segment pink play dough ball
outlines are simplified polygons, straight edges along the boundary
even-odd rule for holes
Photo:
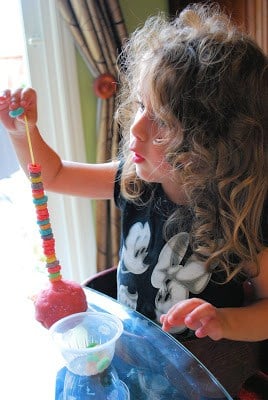
[[[65,280],[54,281],[49,283],[48,287],[42,290],[36,297],[34,301],[35,307],[35,317],[44,327],[48,328],[57,321],[62,318],[75,313],[86,311],[88,307],[85,294],[81,286],[76,282]]]

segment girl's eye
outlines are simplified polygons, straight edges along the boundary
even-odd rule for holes
[[[157,119],[156,121],[158,126],[161,128],[163,128],[167,127],[167,125],[166,121],[165,121],[161,119]]]
[[[143,103],[144,102],[138,101],[137,102],[139,111],[143,112],[145,108],[145,107]]]
[[[160,118],[156,117],[153,118],[153,119],[159,130],[160,129],[166,129],[168,126],[167,122],[164,120]]]

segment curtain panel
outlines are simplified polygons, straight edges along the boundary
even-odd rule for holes
[[[113,159],[117,156],[119,140],[119,129],[113,118],[115,110],[115,97],[117,72],[116,67],[117,57],[121,50],[122,44],[127,37],[127,32],[118,0],[57,0],[57,5],[61,15],[68,25],[73,36],[77,47],[94,78],[94,91],[98,98],[98,103],[96,119],[97,133],[97,162],[101,163]],[[120,239],[120,229],[119,212],[112,201],[104,200],[96,200],[97,270],[101,271],[112,266],[117,265]]]

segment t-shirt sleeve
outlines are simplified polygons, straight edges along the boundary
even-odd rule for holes
[[[122,199],[120,186],[121,184],[121,178],[124,161],[122,160],[121,160],[117,171],[115,179],[114,192],[114,200],[116,205],[120,210],[122,207]]]

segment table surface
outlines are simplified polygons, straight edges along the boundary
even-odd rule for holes
[[[131,400],[203,400],[207,398],[227,399],[232,400],[230,396],[211,374],[203,367],[193,355],[178,342],[158,326],[137,312],[121,305],[116,301],[91,289],[85,289],[89,307],[95,310],[108,312],[117,316],[123,321],[124,331],[117,343],[116,350],[112,365],[116,370],[120,379],[128,386]],[[60,371],[64,371],[64,361],[58,349],[52,341],[49,331],[35,320],[33,303],[28,299],[22,300],[23,296],[19,297],[19,288],[13,301],[18,299],[12,313],[8,307],[2,307],[2,318],[5,323],[2,330],[1,352],[3,369],[1,384],[2,393],[6,393],[10,399],[45,400],[59,400],[56,391],[58,382],[56,378]]]
[[[105,311],[117,316],[123,321],[124,331],[117,343],[115,354],[112,364],[116,370],[120,379],[128,386],[131,400],[156,400],[160,399],[179,400],[201,400],[209,398],[232,399],[231,397],[210,372],[182,345],[157,325],[136,311],[122,305],[115,300],[94,290],[86,288],[85,291],[90,309],[97,311]]]

